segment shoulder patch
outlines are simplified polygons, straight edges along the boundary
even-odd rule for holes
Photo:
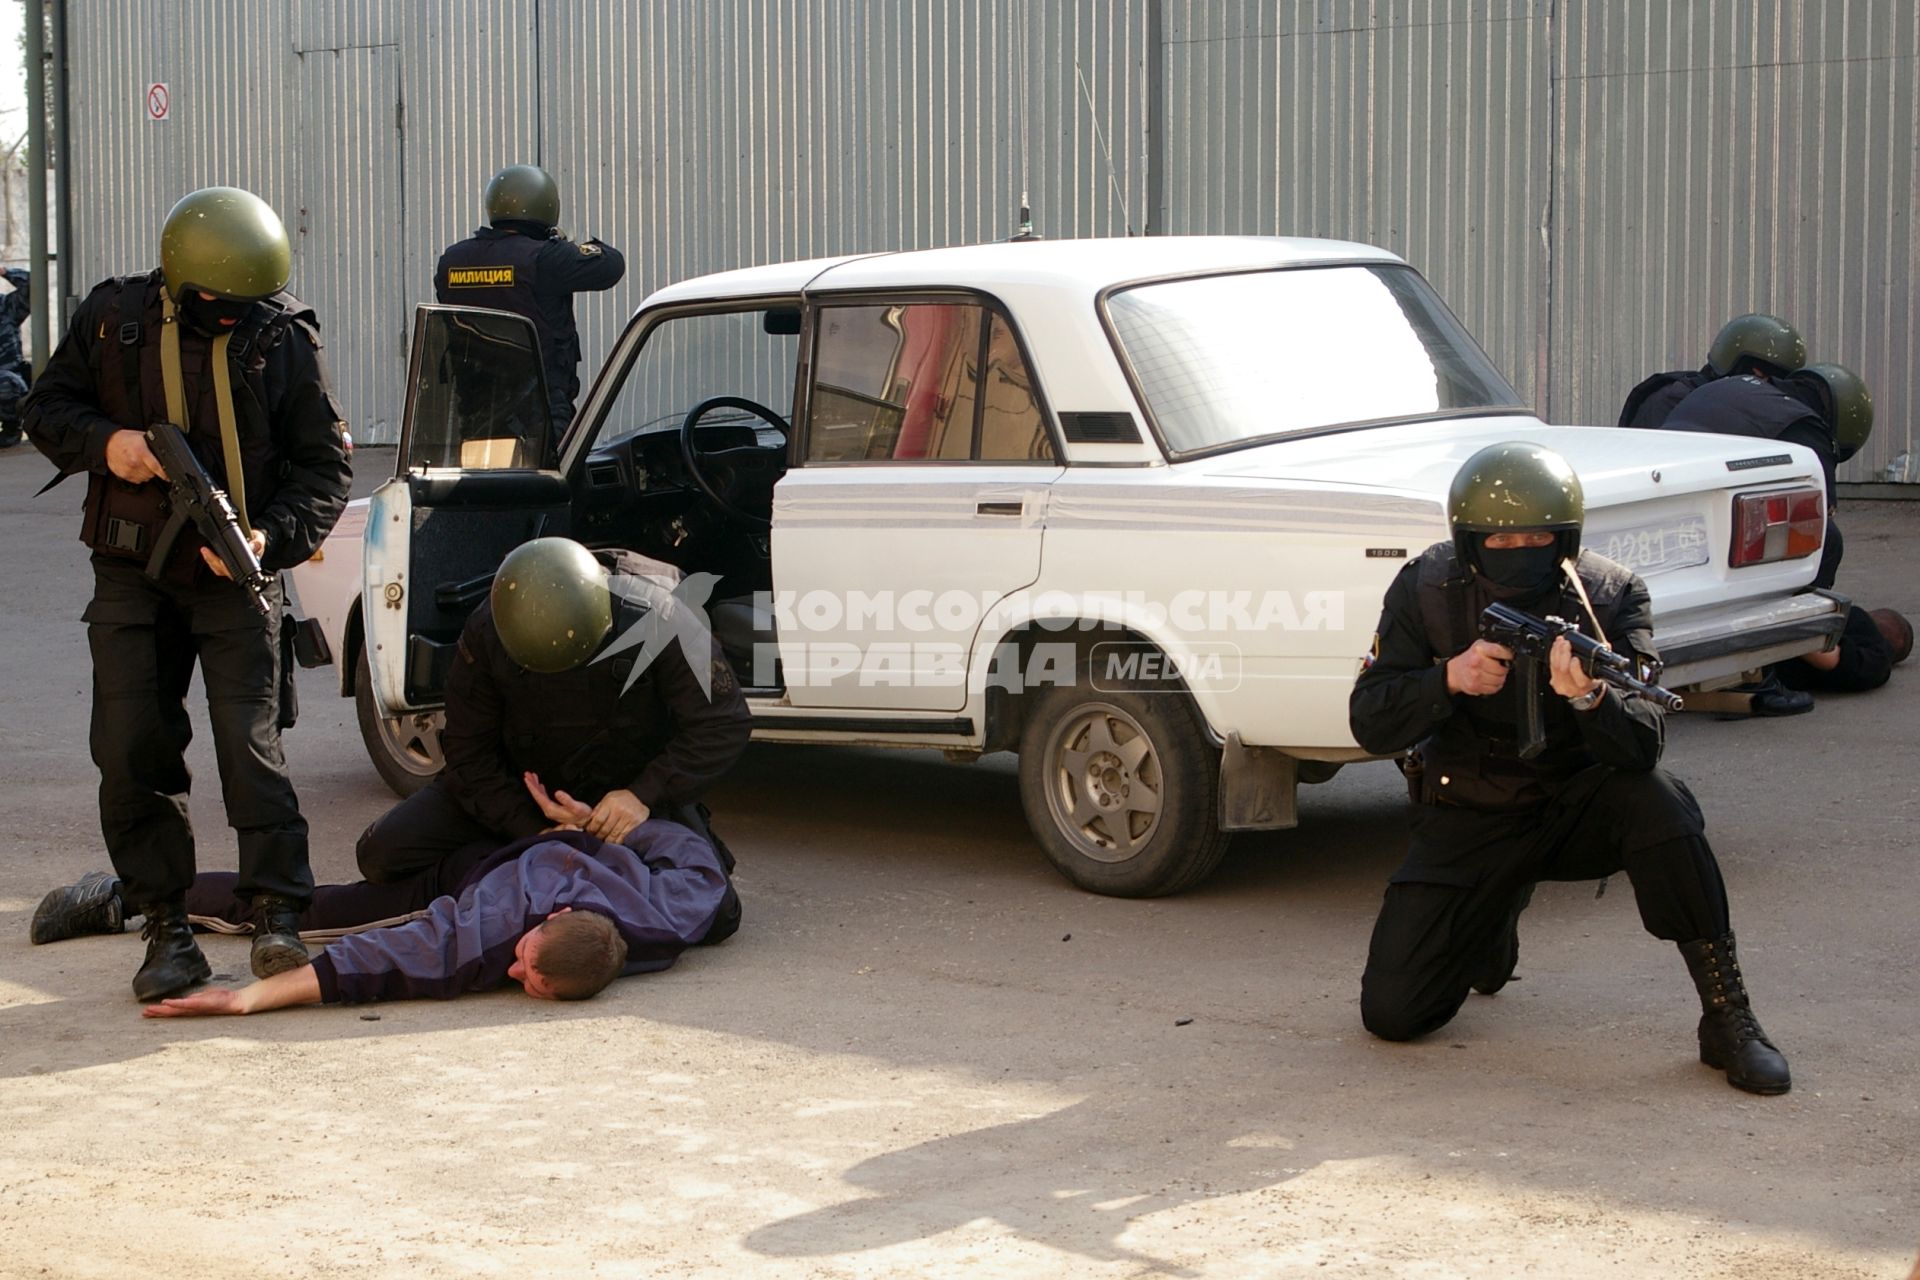
[[[1362,659],[1361,671],[1367,671],[1379,660],[1381,644],[1379,632],[1375,632],[1373,638],[1369,653]]]
[[[725,659],[716,657],[711,664],[711,681],[710,688],[713,695],[720,696],[731,696],[736,690],[735,677],[730,665]]]
[[[577,246],[580,254],[587,257],[598,256],[602,250],[600,245],[592,242],[583,242]]]

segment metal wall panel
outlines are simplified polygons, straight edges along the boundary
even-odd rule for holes
[[[811,254],[963,242],[1009,235],[1023,189],[1045,235],[1178,231],[1330,235],[1390,246],[1429,274],[1529,399],[1555,420],[1610,422],[1632,381],[1654,369],[1694,364],[1718,322],[1744,308],[1778,309],[1804,328],[1817,355],[1856,365],[1876,390],[1879,429],[1846,477],[1920,480],[1913,435],[1915,203],[1920,203],[1920,7],[1903,0],[905,0],[256,0],[243,6],[208,0],[71,0],[76,282],[149,265],[164,208],[192,187],[222,181],[254,188],[280,209],[296,239],[296,290],[330,302],[322,327],[387,332],[381,282],[398,278],[407,305],[428,297],[438,252],[480,222],[480,187],[501,164],[530,159],[556,172],[570,230],[600,235],[628,253],[629,280],[580,304],[589,375],[634,304],[653,286],[699,272]],[[317,114],[301,59],[392,46],[400,80],[391,155],[381,152],[367,103],[340,96]],[[379,336],[339,371],[368,440],[392,439],[404,359]],[[302,191],[303,156],[363,146],[365,168],[324,191]],[[142,101],[149,82],[171,85],[174,118],[148,124]]]
[[[778,0],[603,0],[540,8],[542,156],[562,188],[566,225],[615,243],[629,258],[628,280],[610,295],[578,298],[586,369],[596,366],[634,304],[653,288],[693,275],[759,263],[847,252],[927,247],[1006,237],[1014,231],[1022,189],[1029,190],[1039,231],[1052,236],[1124,234],[1145,216],[1145,2],[1025,0],[821,0],[801,6]]]
[[[399,57],[395,45],[313,50],[299,55],[298,101],[304,144],[298,150],[302,171],[299,233],[303,246],[299,292],[321,317],[329,372],[341,407],[357,439],[395,440],[400,425],[391,374],[396,362],[405,359],[410,326],[406,292],[407,267],[400,238],[390,235],[393,211],[400,208]]]
[[[1555,52],[1560,69],[1550,412],[1559,420],[1613,422],[1626,391],[1647,371],[1699,366],[1717,326],[1741,311],[1770,311],[1790,319],[1807,337],[1811,358],[1837,361],[1859,370],[1876,396],[1876,429],[1865,451],[1842,471],[1842,479],[1919,481],[1912,372],[1920,363],[1920,330],[1915,326],[1916,210],[1920,194],[1913,139],[1920,134],[1920,6],[1888,0],[1762,0],[1736,5],[1657,0],[1626,6],[1603,0],[1563,0]]]
[[[1173,232],[1321,236],[1380,245],[1400,254],[1431,279],[1530,403],[1546,406],[1546,246],[1542,232],[1550,196],[1550,7],[1533,0],[1315,0],[1276,4],[1255,0],[1167,0],[1165,23],[1166,203],[1158,224]]]

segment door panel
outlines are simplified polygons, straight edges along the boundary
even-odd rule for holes
[[[376,695],[387,712],[441,705],[447,671],[465,621],[489,591],[492,575],[509,551],[534,537],[567,535],[572,525],[571,489],[552,463],[544,384],[533,327],[524,317],[477,309],[424,306],[417,309],[400,450],[400,475],[374,494],[365,545],[363,602]]]

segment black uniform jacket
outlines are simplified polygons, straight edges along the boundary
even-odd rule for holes
[[[1547,748],[1530,762],[1519,759],[1517,720],[1518,679],[1512,675],[1498,693],[1480,698],[1447,692],[1445,663],[1477,639],[1479,614],[1493,599],[1483,579],[1460,568],[1451,542],[1436,544],[1403,569],[1387,590],[1375,645],[1350,697],[1350,726],[1359,744],[1383,756],[1417,748],[1413,771],[1424,775],[1424,799],[1468,808],[1509,811],[1546,803],[1570,778],[1597,763],[1628,771],[1647,771],[1658,765],[1664,742],[1663,712],[1647,701],[1625,699],[1609,687],[1596,708],[1580,713],[1551,688],[1545,669],[1540,672],[1539,687]],[[1583,550],[1576,564],[1608,643],[1616,650],[1652,657],[1650,596],[1642,580],[1620,565]],[[1585,634],[1596,632],[1572,587],[1564,585],[1558,596],[1518,607],[1580,621]]]
[[[1630,391],[1621,411],[1617,425],[1623,428],[1657,429],[1664,426],[1673,409],[1695,389],[1718,378],[1710,366],[1697,371],[1679,370],[1657,373],[1644,380]]]
[[[558,674],[534,673],[511,661],[500,641],[488,603],[483,603],[467,622],[447,681],[444,784],[459,804],[480,823],[516,839],[552,825],[527,794],[522,774],[532,770],[550,792],[562,791],[591,806],[613,789],[629,789],[652,810],[665,812],[694,801],[735,763],[750,739],[750,715],[733,673],[715,640],[706,659],[711,697],[702,688],[677,642],[666,645],[627,689],[638,648]],[[638,608],[616,597],[615,638],[638,618]]]
[[[556,234],[541,240],[514,230],[488,226],[445,250],[435,270],[436,297],[440,303],[501,309],[524,315],[535,324],[547,377],[549,398],[556,415],[570,409],[581,387],[577,370],[581,351],[572,295],[613,288],[624,277],[625,260],[618,250],[593,238],[579,243]]]
[[[283,291],[255,306],[236,328],[229,356],[249,522],[267,535],[262,565],[269,570],[291,567],[309,558],[335,524],[349,497],[351,470],[343,437],[344,419],[326,377],[316,319],[309,307]],[[38,448],[64,472],[108,473],[104,448],[117,429],[141,430],[168,417],[160,364],[161,278],[158,270],[133,281],[130,296],[119,278],[101,283],[79,304],[67,333],[38,378],[24,410],[25,429]],[[181,358],[190,423],[189,442],[216,484],[230,492],[209,359],[213,342],[182,325]],[[119,359],[131,352],[139,362],[142,405],[130,407]],[[122,295],[140,299],[138,314],[120,315]]]

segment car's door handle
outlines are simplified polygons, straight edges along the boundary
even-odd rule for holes
[[[1024,503],[1020,501],[982,501],[977,503],[976,510],[979,515],[1010,516],[1018,517],[1024,513]]]

